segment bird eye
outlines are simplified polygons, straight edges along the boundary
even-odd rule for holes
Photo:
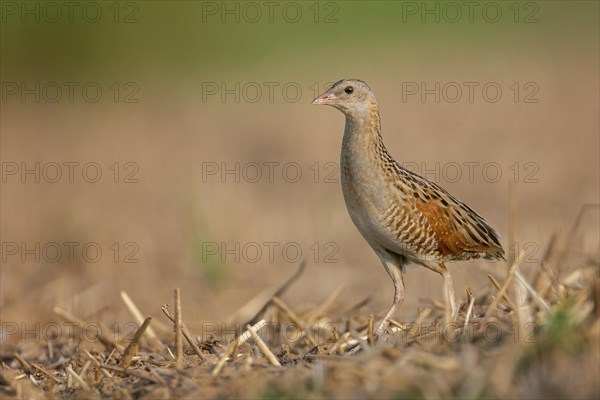
[[[354,88],[352,86],[348,86],[344,89],[345,93],[350,94],[353,92]]]

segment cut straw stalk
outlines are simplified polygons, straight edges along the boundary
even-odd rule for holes
[[[31,372],[31,367],[27,361],[20,356],[20,354],[16,353],[13,354],[14,358],[20,363],[23,368],[23,369],[26,374],[30,374]]]
[[[525,252],[522,252],[519,256],[513,263],[509,269],[506,280],[492,301],[484,316],[487,319],[496,308],[498,304],[499,299],[504,295],[511,282],[519,264],[521,263],[525,255]]]
[[[139,326],[143,324],[145,318],[138,308],[125,291],[121,291],[120,294],[123,301],[131,314]],[[155,332],[152,327],[148,327],[147,333],[150,340],[153,344],[158,345],[159,348],[164,349],[166,346],[160,340]]]
[[[139,342],[141,337],[148,328],[152,318],[148,317],[144,321],[135,333],[131,341],[125,351],[122,358],[121,362],[121,366],[126,369],[130,366],[134,356],[136,355],[139,348]]]
[[[102,369],[102,364],[101,366],[100,362],[86,349],[83,350],[84,353],[94,365],[97,368],[108,378],[111,378],[112,376],[106,369]]]
[[[182,322],[182,313],[181,306],[180,289],[176,288],[174,291],[175,303],[175,321],[174,325],[175,331],[176,355],[176,367],[179,369],[183,369],[183,345]]]
[[[260,337],[251,325],[247,325],[246,328],[250,333],[252,337],[256,342],[256,343],[270,363],[275,366],[281,366],[281,365],[276,357]]]
[[[34,363],[32,363],[31,366],[38,371],[43,374],[50,379],[52,379],[55,383],[59,383],[60,385],[61,381],[58,378],[51,374],[42,366],[38,364]]]
[[[229,358],[232,353],[233,355],[233,353],[237,347],[237,340],[232,340],[229,344],[227,348],[217,363],[215,367],[211,373],[214,377],[215,376],[219,375],[225,364]]]
[[[502,297],[502,301],[504,301],[513,311],[517,308],[511,299],[505,293]],[[499,283],[496,279],[496,278],[491,275],[488,275],[488,278],[493,285],[496,289],[496,290],[500,291],[501,287]]]
[[[67,371],[74,380],[80,385],[83,390],[87,391],[91,391],[91,389],[79,375],[73,370],[71,366],[67,366],[66,369]]]
[[[237,346],[244,343],[253,336],[251,331],[248,328],[244,333],[238,336],[238,338],[231,341],[226,350],[220,358],[212,372],[213,376],[219,375],[221,371],[229,357],[234,353]],[[266,325],[266,320],[259,320],[255,325],[251,327],[254,331],[256,333]]]
[[[307,329],[305,329],[304,324],[297,314],[278,297],[274,297],[272,300],[275,305],[283,312],[287,315],[291,322],[297,325],[300,330],[305,333],[307,339],[313,347],[317,346],[317,345],[310,335]]]
[[[100,327],[98,340],[109,350],[117,349],[121,354],[124,350],[124,347],[119,344],[115,342],[105,333],[109,331],[104,325],[100,323]],[[53,311],[62,318],[71,323],[75,326],[80,330],[87,325],[85,322],[75,317],[68,312],[58,307],[54,307]]]
[[[515,275],[518,281],[529,291],[533,298],[541,307],[547,309],[545,310],[550,310],[550,306],[548,304],[542,297],[525,279],[519,271],[516,271]]]
[[[198,357],[202,360],[204,360],[201,350],[198,346],[194,340],[193,336],[188,328],[182,320],[181,326],[183,335],[194,351]],[[175,318],[170,312],[167,305],[164,305],[160,308],[163,312],[171,322],[175,323]]]
[[[465,321],[463,326],[463,330],[467,328],[473,309],[475,301],[475,297],[473,295],[471,287],[467,287],[467,297],[469,302],[465,318]]]
[[[154,383],[161,384],[165,384],[164,380],[158,375],[149,376],[142,373],[135,371],[137,370],[126,369],[109,365],[102,364],[100,368],[105,369],[126,375],[128,375],[147,380]]]
[[[370,346],[374,346],[375,341],[374,338],[374,315],[372,314],[370,315],[369,316],[368,325],[367,336],[368,342]]]
[[[338,350],[341,345],[346,341],[347,341],[350,336],[350,332],[345,332],[336,342],[329,350],[328,353],[330,355],[334,355]]]
[[[247,330],[236,340],[238,341],[238,345],[240,345],[244,343],[253,336],[252,335],[250,331],[251,330]],[[266,320],[263,319],[259,321],[253,326],[252,327],[256,333],[257,332],[260,331],[266,324]]]

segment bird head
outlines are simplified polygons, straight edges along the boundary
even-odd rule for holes
[[[333,84],[319,96],[313,100],[312,104],[321,105],[329,105],[334,107],[346,114],[363,114],[368,112],[376,103],[374,94],[366,83],[357,79],[343,79]]]

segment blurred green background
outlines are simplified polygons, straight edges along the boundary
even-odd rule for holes
[[[376,68],[384,68],[377,61],[393,56],[399,63],[395,69],[401,74],[402,60],[417,56],[426,64],[463,50],[480,59],[502,52],[539,52],[561,48],[567,44],[589,50],[597,39],[598,3],[589,1],[493,2],[475,2],[470,6],[463,2],[357,1],[327,2],[208,2],[196,1],[80,2],[70,7],[61,2],[8,2],[3,2],[2,45],[2,71],[5,79],[19,79],[39,76],[76,78],[90,73],[94,78],[124,76],[152,79],[172,84],[172,77],[191,78],[228,75],[249,76],[267,71],[284,76],[312,75],[324,69],[334,68],[345,70],[366,64]]]

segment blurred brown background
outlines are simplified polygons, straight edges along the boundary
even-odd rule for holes
[[[333,109],[310,106],[311,99],[328,83],[348,76],[365,80],[375,92],[381,107],[384,140],[397,161],[419,169],[483,215],[501,234],[509,255],[525,250],[533,267],[541,258],[553,231],[565,238],[582,205],[599,202],[599,61],[598,2],[552,2],[522,3],[493,3],[503,11],[497,23],[485,18],[480,3],[470,22],[465,8],[456,23],[454,11],[437,2],[438,17],[421,14],[420,3],[364,2],[297,3],[283,13],[286,3],[279,4],[270,22],[264,4],[259,19],[242,3],[228,2],[234,14],[227,14],[219,2],[130,2],[115,10],[101,2],[102,17],[93,24],[76,12],[72,24],[64,13],[57,23],[39,2],[40,22],[11,8],[3,9],[2,50],[1,156],[2,160],[1,222],[2,259],[0,304],[2,322],[32,323],[56,319],[51,310],[57,305],[86,320],[99,320],[108,324],[131,319],[118,295],[124,289],[145,313],[161,319],[160,305],[171,302],[173,288],[181,287],[185,319],[198,333],[202,321],[223,321],[263,290],[275,288],[296,270],[295,249],[300,248],[309,267],[285,299],[298,307],[320,302],[340,285],[346,285],[340,300],[344,309],[371,295],[373,313],[387,308],[393,292],[389,278],[348,217],[340,190],[337,166],[343,129],[343,115]],[[443,298],[441,277],[417,267],[406,275],[407,298],[398,318],[414,319],[421,298]],[[477,290],[487,285],[487,272],[506,268],[505,263],[452,263],[458,294],[468,285]],[[587,215],[584,229],[596,230],[575,246],[588,251],[598,248],[598,213]],[[103,251],[95,263],[81,253],[86,242]],[[39,163],[40,179],[21,172]],[[51,243],[57,243],[64,254],[55,262]],[[239,164],[239,182],[234,174],[221,175],[222,169],[233,169]],[[76,242],[73,260],[69,260],[67,242]],[[68,163],[75,162],[73,183],[68,180]],[[62,178],[53,183],[55,167],[61,165]],[[96,102],[90,101],[97,86],[103,91]],[[438,93],[422,97],[421,85]],[[302,10],[298,22],[291,22],[295,8]],[[69,99],[67,85],[75,85],[73,100]],[[96,165],[103,174],[92,184]],[[263,178],[253,182],[258,164]],[[512,197],[515,221],[509,222]],[[302,176],[293,182],[298,165]],[[470,102],[468,86],[475,88]],[[496,87],[503,92],[496,102]],[[57,84],[63,93],[54,95]],[[127,254],[137,263],[126,262]]]

